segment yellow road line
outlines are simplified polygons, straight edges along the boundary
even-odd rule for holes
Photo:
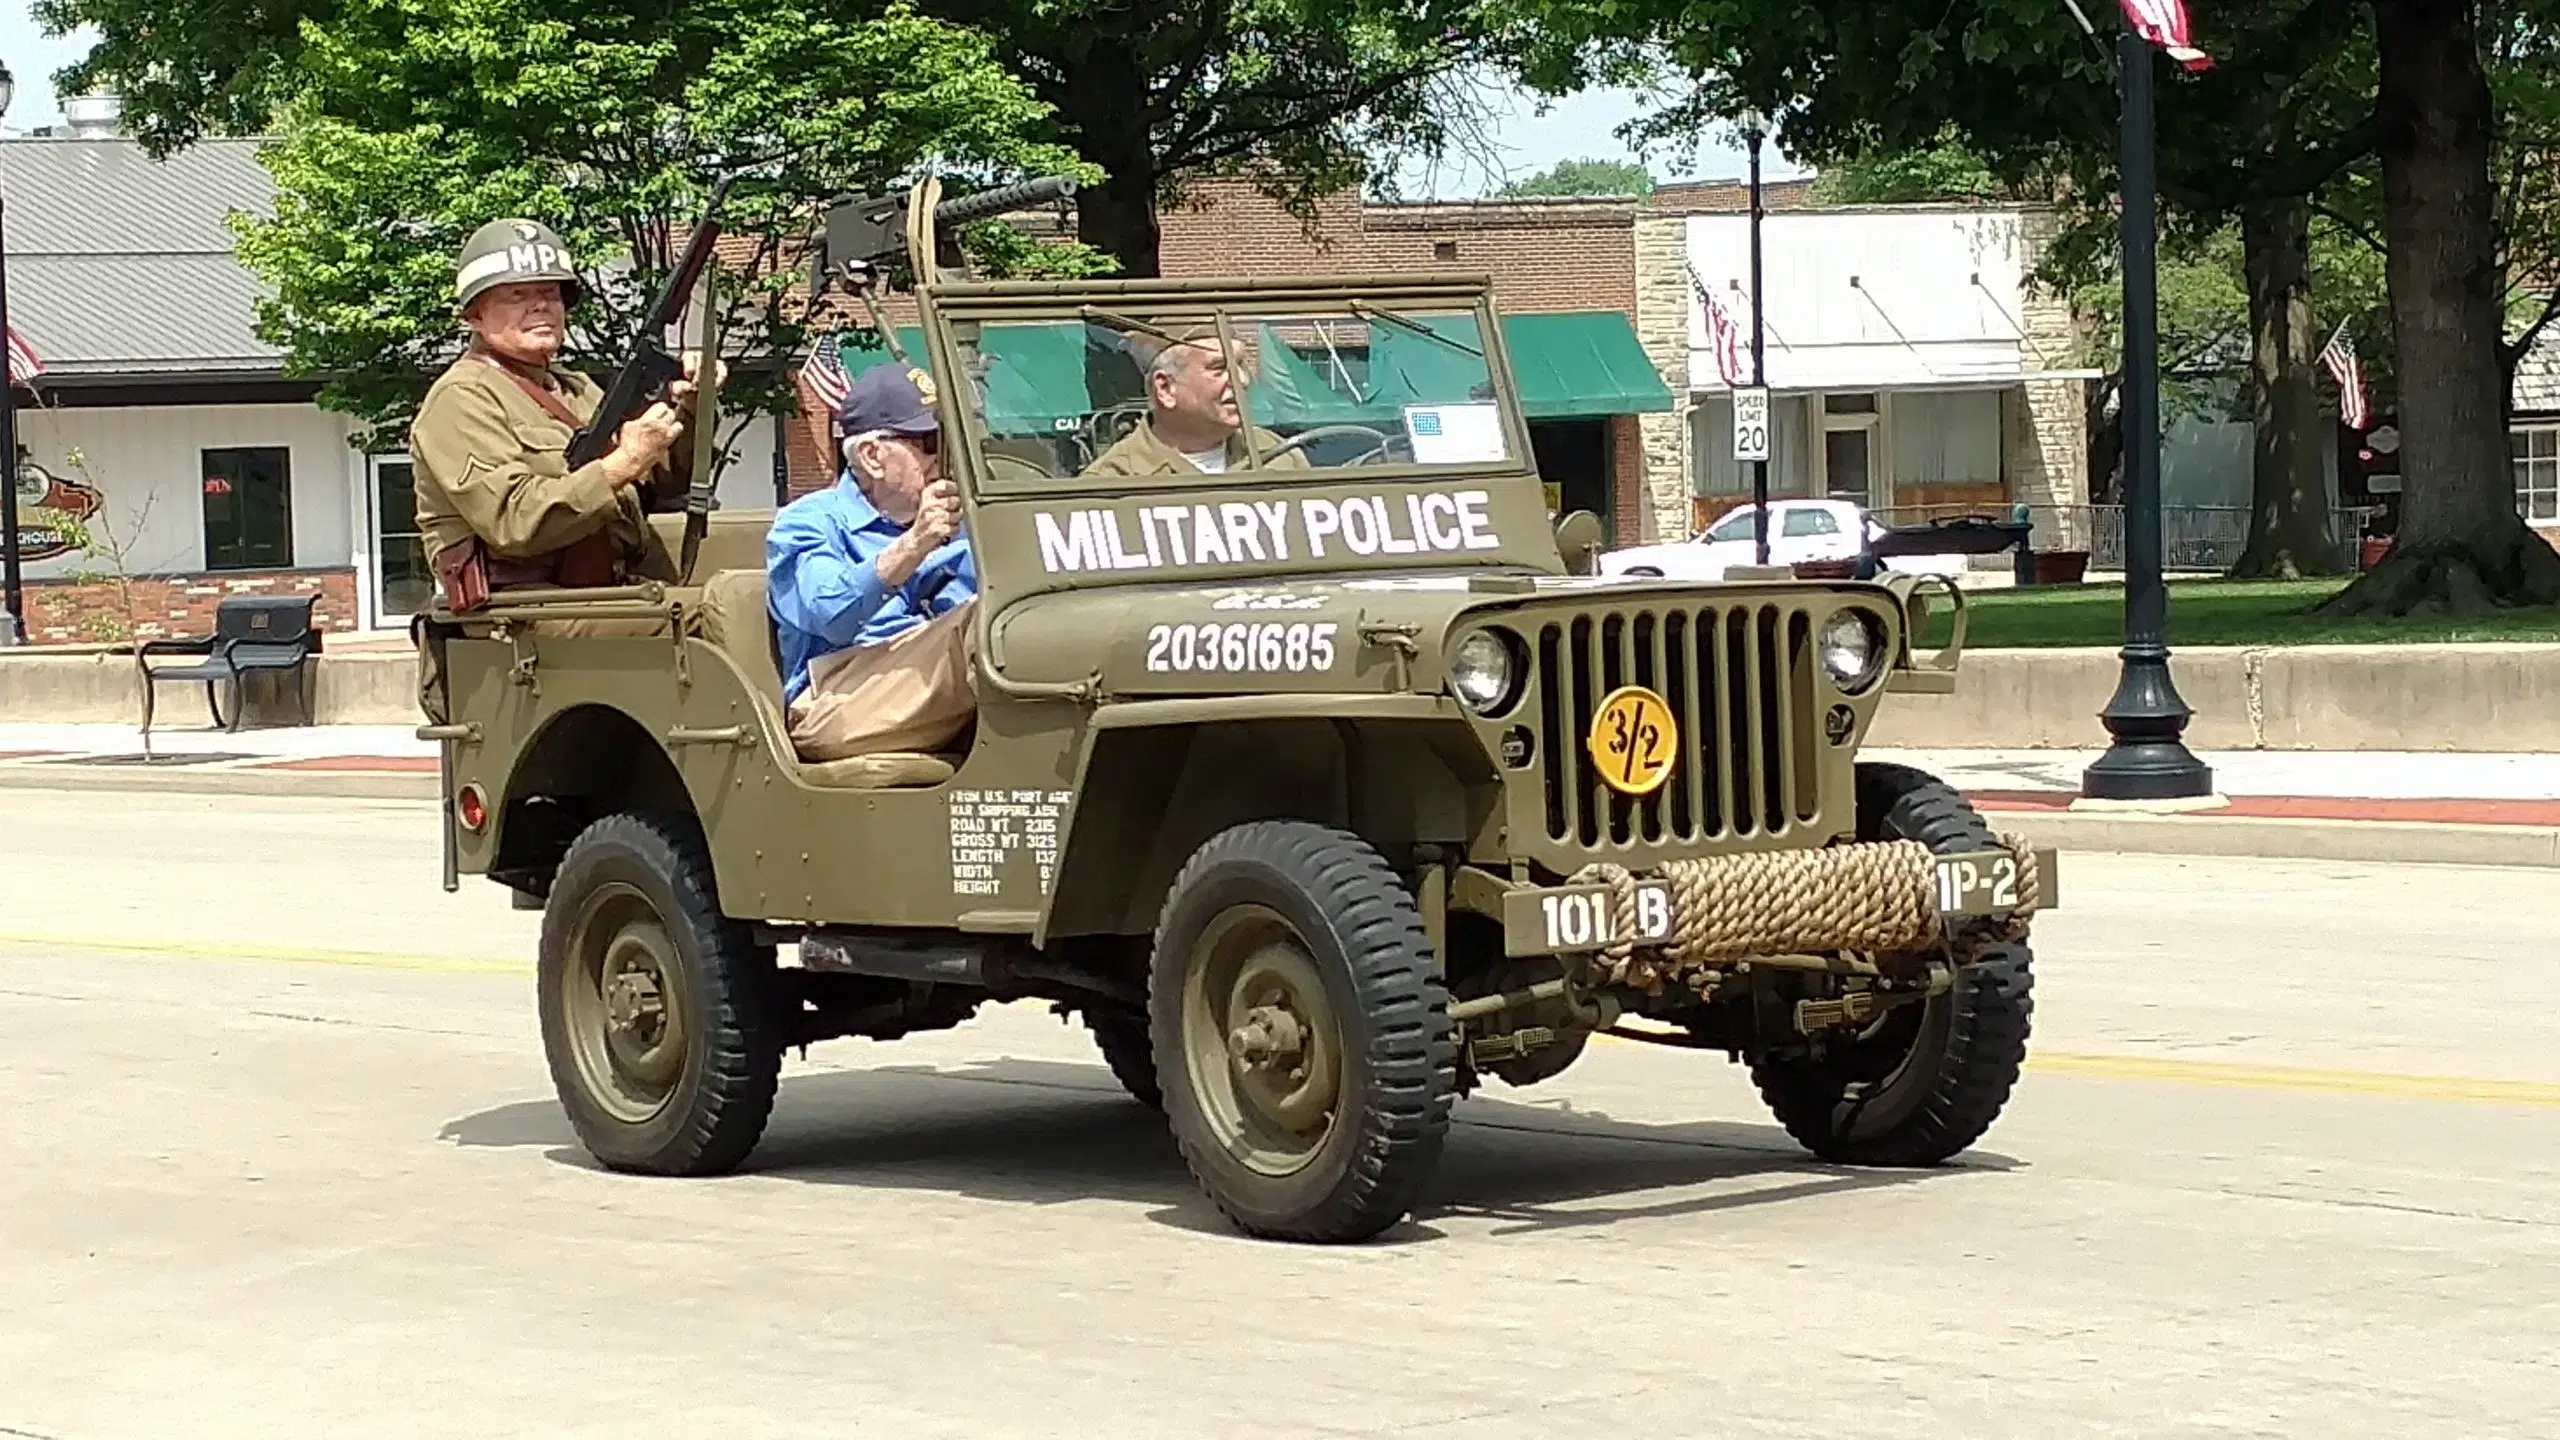
[[[532,968],[532,957],[511,961],[471,957],[439,957],[363,951],[257,945],[229,945],[208,942],[129,939],[0,933],[0,950],[64,950],[95,954],[174,958],[256,961],[394,970],[441,974],[524,975]]]
[[[2171,1059],[2140,1056],[2045,1052],[2030,1055],[2027,1070],[2092,1078],[2136,1080],[2308,1093],[2361,1094],[2387,1097],[2535,1107],[2560,1107],[2560,1084],[2467,1077],[2256,1065],[2234,1062]]]
[[[2319,1094],[2344,1094],[2539,1108],[2560,1107],[2560,1084],[2468,1077],[2259,1065],[2236,1062],[2045,1051],[2031,1052],[2026,1069],[2031,1072],[2091,1078]],[[279,962],[443,974],[524,976],[532,969],[532,957],[514,961],[473,957],[438,957],[348,950],[0,933],[0,949],[73,951],[91,954]],[[1641,1043],[1602,1036],[1621,1045]]]

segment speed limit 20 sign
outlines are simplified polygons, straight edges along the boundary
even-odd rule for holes
[[[1768,413],[1768,390],[1755,387],[1733,391],[1733,456],[1738,461],[1764,461],[1769,458]]]

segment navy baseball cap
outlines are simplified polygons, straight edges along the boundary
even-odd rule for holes
[[[839,435],[851,436],[877,430],[907,435],[938,434],[938,419],[934,411],[935,391],[932,376],[921,368],[886,364],[872,368],[853,383],[835,413]]]

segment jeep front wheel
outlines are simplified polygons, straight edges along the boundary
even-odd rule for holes
[[[1446,1006],[1415,901],[1377,853],[1356,835],[1302,822],[1261,822],[1230,828],[1200,847],[1175,879],[1160,916],[1150,974],[1151,1028],[1168,1123],[1190,1169],[1214,1203],[1242,1230],[1268,1238],[1337,1243],[1369,1239],[1407,1215],[1442,1151],[1456,1086],[1455,1048]]]
[[[726,1172],[744,1160],[760,1137],[773,1103],[781,1060],[773,953],[718,910],[708,856],[696,827],[684,819],[624,814],[596,820],[570,844],[553,879],[543,920],[538,977],[541,1030],[556,1089],[581,1143],[600,1162],[613,1170],[699,1177]]]
[[[1970,1146],[1986,1132],[2003,1108],[2023,1067],[2032,1014],[2032,955],[2026,943],[1973,937],[1960,940],[1962,964],[1951,991],[1889,1011],[1866,1032],[1799,1053],[1767,1056],[1752,1064],[1753,1078],[1774,1115],[1804,1148],[1833,1163],[1894,1167],[1935,1165]],[[1988,826],[1958,792],[1924,771],[1865,761],[1856,767],[1859,840],[1917,840],[1940,854],[1996,848]]]

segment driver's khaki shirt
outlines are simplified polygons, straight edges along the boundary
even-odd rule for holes
[[[1096,459],[1081,474],[1091,476],[1174,474],[1203,474],[1184,455],[1156,433],[1151,420],[1140,424]],[[1268,454],[1286,442],[1274,432],[1256,426],[1253,440],[1267,455],[1265,470],[1305,470],[1311,468],[1302,449],[1273,457]],[[1249,456],[1241,430],[1226,440],[1228,474],[1244,473]]]

